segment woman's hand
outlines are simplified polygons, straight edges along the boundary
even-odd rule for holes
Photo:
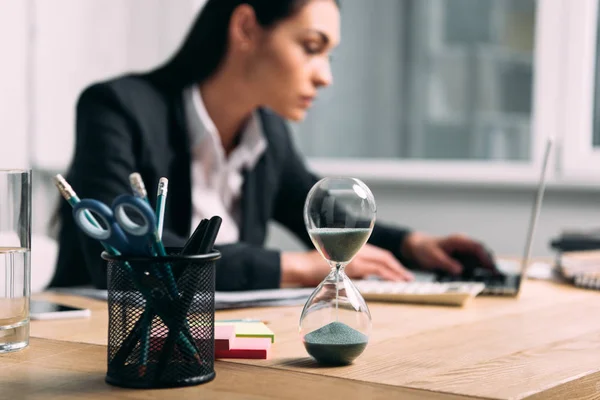
[[[440,269],[447,271],[452,274],[460,274],[462,271],[462,265],[450,256],[456,252],[471,254],[480,260],[482,266],[490,269],[494,269],[494,265],[488,253],[482,244],[466,236],[457,234],[444,237],[435,237],[420,233],[411,233],[405,240],[402,247],[402,252],[407,258],[412,260],[425,270]]]
[[[370,275],[375,275],[387,280],[398,281],[410,281],[414,279],[414,275],[400,263],[392,253],[383,249],[366,243],[346,268],[346,274],[352,279],[360,279],[368,277]]]
[[[462,267],[452,256],[453,252],[469,253],[475,256],[480,260],[483,267],[494,269],[493,262],[482,244],[466,236],[457,234],[444,237],[435,237],[420,233],[411,233],[405,239],[402,246],[402,254],[425,270],[441,269],[456,275],[462,273]],[[413,274],[402,265],[391,252],[366,243],[344,270],[351,279],[364,279],[371,275],[375,275],[387,280],[398,281],[410,281],[414,279]],[[327,275],[331,269],[329,265],[316,250],[307,252],[284,252],[281,256],[281,284],[295,286],[317,286]]]
[[[402,281],[409,281],[414,279],[413,275],[404,267],[400,263],[391,252],[366,243],[344,270],[350,279],[363,279],[371,275],[375,275],[387,280]],[[288,285],[313,286],[318,285],[331,270],[329,265],[316,250],[302,253],[282,253],[281,258],[282,274],[281,283]]]

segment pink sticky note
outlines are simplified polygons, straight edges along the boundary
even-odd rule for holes
[[[235,339],[235,326],[215,326],[215,351],[227,351],[231,349],[232,344]]]

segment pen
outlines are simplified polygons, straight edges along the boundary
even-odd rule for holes
[[[181,252],[181,255],[201,254],[205,254],[211,251],[215,241],[222,222],[222,218],[218,216],[213,216],[210,220],[202,219],[191,236],[185,244]]]
[[[195,253],[199,247],[203,237],[204,237],[206,228],[209,221],[206,219],[202,219],[190,237],[186,242],[181,252],[181,255],[191,255]]]
[[[206,230],[198,249],[198,254],[207,254],[212,250],[222,222],[222,218],[218,216],[213,216],[209,221]]]
[[[162,240],[162,236],[164,219],[165,206],[168,189],[168,178],[162,177],[159,181],[157,193],[156,215],[157,223],[157,229],[159,238]]]
[[[187,240],[198,244],[197,249],[199,254],[205,254],[212,249],[220,227],[222,219],[218,216],[214,216],[208,221],[202,220],[192,236],[195,236],[193,240]],[[180,305],[180,312],[177,319],[176,328],[176,332],[187,325],[186,316],[191,305],[194,296],[195,290],[187,289],[183,294]],[[165,345],[167,351],[163,353],[158,365],[158,371],[163,371],[167,360],[174,350],[173,338],[170,332]],[[188,252],[195,252],[194,246],[186,246]]]

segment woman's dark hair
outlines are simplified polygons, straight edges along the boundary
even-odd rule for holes
[[[227,51],[228,30],[231,17],[235,9],[242,4],[248,4],[253,8],[259,23],[264,27],[271,27],[280,21],[292,16],[311,0],[208,0],[203,8],[196,18],[181,47],[169,61],[153,73],[156,79],[166,85],[180,89],[186,86],[206,80],[217,70]],[[334,0],[337,4],[339,8],[339,0]]]

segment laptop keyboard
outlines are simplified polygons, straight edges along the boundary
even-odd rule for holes
[[[398,282],[375,280],[355,280],[354,283],[363,296],[368,301],[383,301],[407,303],[422,303],[461,306],[465,304],[484,290],[485,286],[483,283],[471,282]]]
[[[475,271],[468,279],[463,276],[442,275],[438,276],[436,280],[439,282],[452,282],[463,281],[484,283],[485,289],[480,293],[486,295],[507,295],[514,294],[518,291],[520,276],[516,275],[494,275],[491,271],[480,269],[482,270]]]

